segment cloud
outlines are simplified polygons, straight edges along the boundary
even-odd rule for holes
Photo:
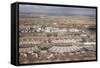
[[[93,8],[82,8],[78,7],[80,8],[76,7],[65,7],[53,6],[49,6],[35,5],[20,5],[19,8],[19,12],[22,13],[26,13],[39,14],[52,15],[75,15],[88,16],[96,16],[96,10]]]

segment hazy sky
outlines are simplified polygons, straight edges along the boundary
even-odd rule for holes
[[[69,7],[63,7],[51,6],[47,6],[33,5],[19,5],[19,13],[22,14],[27,13],[31,14],[44,15],[59,15],[70,16],[74,16],[72,15],[77,16],[88,16],[95,17],[96,13],[96,10],[93,8],[83,8]]]

